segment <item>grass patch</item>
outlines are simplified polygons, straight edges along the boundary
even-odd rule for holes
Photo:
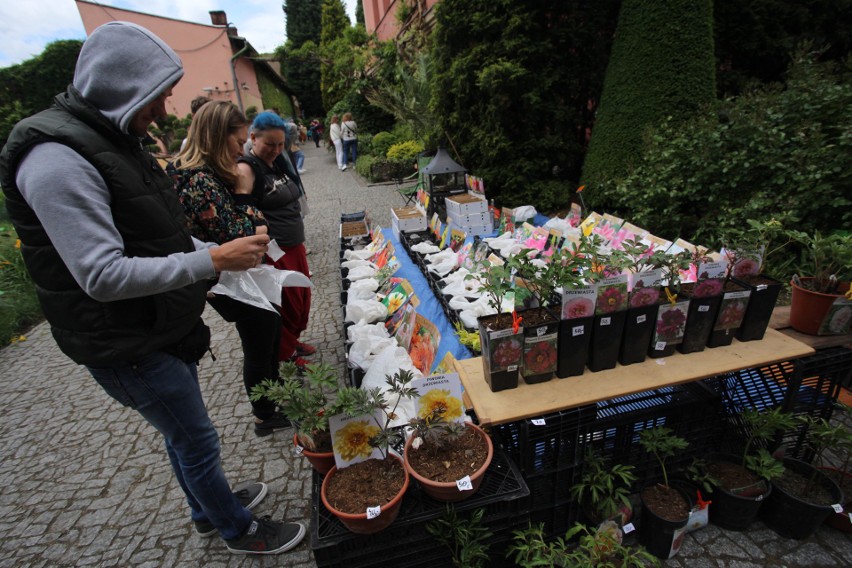
[[[24,265],[20,250],[20,245],[17,235],[8,220],[0,218],[0,347],[19,340],[22,333],[43,318],[34,285]]]

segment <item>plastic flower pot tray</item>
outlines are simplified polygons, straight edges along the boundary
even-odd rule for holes
[[[403,500],[402,509],[394,523],[390,527],[375,535],[361,536],[349,532],[320,502],[319,493],[322,477],[315,473],[313,478],[312,495],[311,544],[318,566],[370,566],[380,561],[384,565],[403,566],[401,560],[416,558],[419,552],[425,559],[438,548],[433,538],[426,533],[424,524],[443,515],[447,504],[430,499],[416,483],[412,483]],[[529,490],[517,468],[503,451],[495,448],[494,457],[479,489],[474,497],[453,505],[457,513],[485,507],[484,526],[500,528],[501,523],[521,529],[526,527],[526,520],[519,521],[522,501],[529,495]]]

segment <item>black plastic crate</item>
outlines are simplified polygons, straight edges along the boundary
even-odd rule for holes
[[[368,566],[378,561],[386,565],[400,566],[402,559],[420,553],[427,555],[433,553],[438,544],[425,530],[426,523],[443,515],[446,508],[446,503],[436,501],[426,495],[413,479],[403,499],[402,508],[397,518],[389,528],[374,535],[357,535],[350,532],[323,506],[319,495],[322,478],[315,472],[313,481],[312,496],[311,544],[318,566]],[[495,446],[494,458],[475,496],[452,505],[458,513],[484,507],[483,523],[494,532],[511,527],[517,528],[518,522],[525,521],[525,517],[519,515],[529,490],[517,468],[505,454]]]

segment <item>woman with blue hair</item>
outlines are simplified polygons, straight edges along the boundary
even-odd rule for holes
[[[311,277],[304,244],[305,234],[300,198],[304,198],[304,191],[298,174],[291,162],[281,155],[285,145],[285,131],[288,125],[276,113],[266,111],[257,115],[252,124],[250,137],[251,149],[239,159],[238,167],[242,183],[249,193],[269,224],[269,235],[286,254],[272,264],[277,268],[299,272]],[[302,358],[317,352],[313,346],[300,342],[299,336],[307,327],[311,301],[311,289],[306,287],[285,287],[282,291],[282,301],[279,309],[282,319],[279,355],[280,359],[294,362],[301,369],[309,362]]]

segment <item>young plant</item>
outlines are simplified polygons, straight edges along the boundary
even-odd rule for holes
[[[749,453],[753,444],[757,442],[768,442],[778,431],[787,430],[795,426],[796,418],[777,407],[771,410],[762,412],[755,409],[748,409],[740,415],[745,424],[748,434],[743,452],[741,466],[748,469],[760,477],[769,480],[783,473],[783,466],[765,449],[761,449],[753,454]]]
[[[663,271],[663,279],[666,283],[665,287],[669,294],[675,295],[680,292],[681,278],[681,271],[686,270],[692,263],[693,259],[692,254],[687,251],[683,251],[673,254],[664,254],[659,257],[659,266]]]
[[[844,420],[838,420],[835,425],[823,418],[806,417],[805,421],[807,428],[807,443],[809,448],[813,453],[817,464],[824,467],[833,462],[841,472],[848,472],[852,458],[852,433],[846,425]],[[851,412],[850,408],[841,403],[835,403],[835,409],[847,414]],[[836,460],[829,460],[828,453],[834,456]]]
[[[511,268],[506,264],[499,265],[491,263],[487,260],[484,260],[476,266],[476,271],[466,276],[465,279],[478,279],[480,283],[479,292],[487,295],[488,299],[488,304],[499,314],[502,310],[502,306],[505,296],[513,289]]]
[[[674,456],[678,451],[686,449],[689,444],[685,439],[675,435],[671,429],[663,426],[660,426],[645,430],[640,433],[640,445],[647,451],[654,454],[661,468],[664,486],[668,488],[669,486],[666,464],[667,459]]]
[[[439,449],[457,440],[466,430],[465,424],[457,422],[445,420],[445,408],[437,405],[426,417],[415,417],[410,419],[408,427],[411,431],[413,437],[412,448],[416,450],[424,445],[428,448]]]
[[[337,389],[337,372],[332,366],[324,363],[305,365],[304,380],[298,376],[298,367],[293,362],[284,362],[280,368],[281,377],[278,381],[267,379],[252,388],[250,395],[251,401],[256,401],[264,397],[275,403],[293,424],[300,444],[309,451],[316,451],[323,446],[330,446],[328,416],[338,413],[328,396]]]
[[[732,228],[726,231],[721,240],[729,262],[726,278],[762,274],[766,268],[769,257],[774,255],[782,250],[792,242],[792,238],[788,232],[784,230],[782,223],[774,219],[759,221],[752,219],[747,219],[747,228]]]
[[[583,461],[583,470],[580,480],[572,486],[570,491],[573,499],[590,509],[592,519],[601,520],[610,518],[622,507],[631,508],[629,497],[631,487],[636,480],[633,466],[626,464],[616,464],[610,467],[608,461],[598,452],[590,448],[586,451]]]
[[[456,513],[454,508],[448,505],[443,516],[426,524],[426,531],[440,543],[449,549],[451,553],[454,567],[459,568],[483,568],[489,559],[488,552],[489,546],[488,541],[494,534],[483,525],[482,520],[485,510],[482,508],[476,509],[467,519]]]
[[[815,278],[811,281],[801,281],[796,284],[824,294],[837,294],[841,282],[848,281],[852,275],[852,234],[833,234],[826,236],[817,231],[812,235],[800,231],[790,230],[789,234],[793,240],[802,247],[800,264],[798,269],[801,276],[810,276]],[[794,275],[794,281],[799,278]]]

